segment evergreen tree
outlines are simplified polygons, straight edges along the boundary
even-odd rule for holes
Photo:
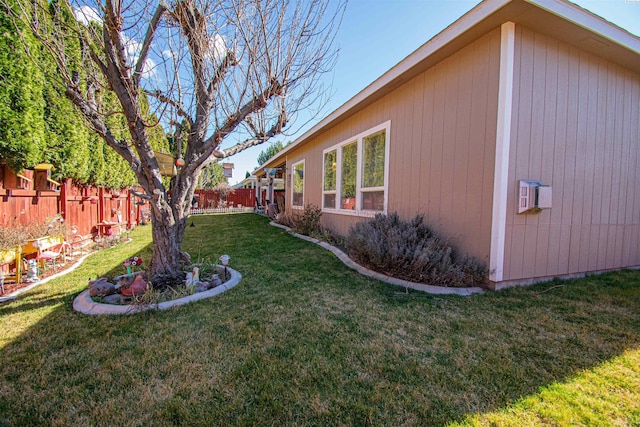
[[[44,76],[34,61],[38,57],[39,51],[38,44],[32,34],[21,25],[12,21],[8,13],[0,13],[0,151],[2,158],[12,170],[19,171],[36,163],[41,159],[45,150],[45,135],[43,117],[44,106],[43,93]],[[7,0],[6,7],[12,10],[18,7],[17,0]]]
[[[264,150],[259,153],[257,160],[259,166],[265,163],[269,159],[290,144],[290,142],[283,145],[282,141],[278,141],[268,146],[265,150]]]
[[[212,189],[222,183],[227,183],[227,179],[224,175],[224,170],[221,164],[216,162],[204,168],[201,174],[199,179],[198,188],[208,189]]]

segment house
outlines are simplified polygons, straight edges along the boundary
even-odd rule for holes
[[[259,177],[263,168],[281,167],[285,176],[287,209],[294,211],[312,203],[323,208],[322,224],[344,235],[352,224],[379,213],[397,212],[406,219],[421,213],[440,233],[451,238],[457,249],[486,263],[493,288],[640,266],[640,39],[575,5],[563,0],[486,0],[474,8],[266,162],[256,173]]]
[[[233,186],[237,189],[256,189],[256,197],[260,205],[261,204],[267,201],[276,201],[276,195],[282,193],[285,187],[284,179],[282,177],[282,172],[279,170],[274,170],[273,173],[266,174],[259,180],[255,175],[251,175]]]

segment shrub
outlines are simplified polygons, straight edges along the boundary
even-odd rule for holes
[[[42,222],[35,222],[24,225],[18,223],[14,223],[9,226],[0,226],[0,250],[10,250],[22,245],[26,244],[28,240],[48,236],[59,236],[64,238],[68,238],[68,232],[67,225],[59,214],[49,218]]]
[[[322,213],[320,208],[312,204],[308,204],[305,208],[303,212],[299,214],[295,213],[282,213],[278,215],[277,222],[290,228],[297,233],[309,236],[321,234],[322,232],[322,228],[320,224],[320,220]]]
[[[302,214],[297,216],[295,223],[295,229],[298,233],[310,236],[314,234],[320,233],[321,229],[320,223],[320,219],[322,214],[321,210],[318,206],[311,204],[307,204]]]
[[[358,223],[351,228],[345,242],[349,256],[357,262],[373,270],[395,277],[416,282],[455,287],[475,286],[485,284],[486,268],[471,257],[458,257],[452,247],[448,245],[425,224],[423,215],[419,215],[408,221],[401,220],[396,212],[389,215],[377,214],[373,220]]]

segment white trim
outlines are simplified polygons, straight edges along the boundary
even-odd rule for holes
[[[640,55],[640,39],[636,36],[599,16],[577,5],[565,1],[555,0],[525,0],[526,2],[546,11],[606,39],[611,42],[631,51]],[[637,3],[637,0],[625,0],[630,3],[632,2]]]
[[[304,201],[306,185],[306,170],[305,159],[292,164],[291,175],[291,205],[292,209],[304,209]],[[298,206],[299,205],[294,205],[293,200],[295,191],[294,190],[295,171],[295,167],[301,164],[303,165],[303,172],[302,183],[303,187],[302,196],[302,205]]]
[[[372,217],[379,213],[387,213],[388,200],[390,139],[391,121],[386,122],[366,130],[354,136],[323,150],[322,155],[322,185],[321,189],[322,195],[322,212],[364,217]],[[384,130],[385,132],[385,143],[384,186],[362,188],[362,174],[363,142],[363,138]],[[341,199],[342,177],[342,147],[352,143],[357,143],[356,193],[355,195],[356,201],[355,210],[338,208]],[[324,194],[334,192],[330,190],[324,191],[324,160],[326,153],[330,152],[336,150],[336,208],[328,208],[324,207]],[[362,209],[362,203],[361,196],[363,192],[372,192],[375,191],[384,191],[383,211]]]
[[[390,153],[391,125],[391,121],[388,121],[385,123],[387,131],[386,135],[385,156],[385,161],[384,184],[384,198],[383,213],[387,214],[388,210],[389,186],[389,175]]]
[[[338,186],[337,177],[338,153],[337,148],[333,150],[324,150],[322,154],[322,193],[321,208],[325,210],[325,195],[329,195],[331,194],[335,195],[337,200],[337,184]],[[325,165],[326,155],[330,152],[336,150],[336,155],[335,160],[336,166],[334,171],[336,176],[335,175],[334,184],[335,188],[332,190],[325,190]],[[334,202],[334,209],[337,202]]]
[[[507,201],[510,147],[514,75],[515,39],[515,22],[505,22],[501,27],[500,68],[498,102],[496,142],[493,200],[491,235],[490,268],[490,280],[496,282],[503,281],[507,208]]]

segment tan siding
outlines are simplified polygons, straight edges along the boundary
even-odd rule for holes
[[[351,138],[359,133],[390,120],[389,193],[389,212],[397,211],[405,219],[424,213],[429,222],[454,242],[460,250],[488,262],[490,235],[495,145],[500,33],[497,29],[409,81],[375,103],[330,129],[287,156],[287,166],[304,158],[306,175],[305,203],[321,204],[322,150]],[[346,234],[350,226],[363,218],[324,212],[322,222],[341,234]]]
[[[638,129],[640,97],[640,76],[619,66],[521,26],[517,26],[512,137],[510,159],[510,182],[515,183],[509,194],[505,248],[505,281],[568,274],[639,265],[638,236],[640,229],[640,196],[638,144]],[[518,179],[538,180],[553,186],[553,208],[537,214],[517,215],[515,186]]]

